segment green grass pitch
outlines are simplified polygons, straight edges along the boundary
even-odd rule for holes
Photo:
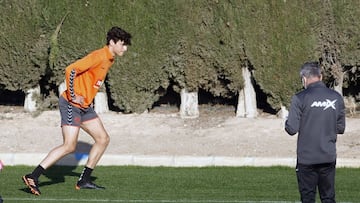
[[[55,166],[49,169],[46,174],[40,177],[40,183],[41,197],[30,194],[22,182],[21,176],[31,171],[34,167],[22,166],[5,166],[0,175],[0,194],[4,203],[57,202],[73,202],[80,203],[103,202],[181,202],[185,203],[206,202],[212,203],[220,202],[299,202],[299,196],[294,168],[286,167],[189,167],[182,168],[162,167],[111,166],[98,166],[93,173],[93,180],[96,184],[105,186],[107,190],[75,190],[75,184],[83,167]],[[360,202],[360,168],[338,168],[336,176],[336,188],[337,202]]]

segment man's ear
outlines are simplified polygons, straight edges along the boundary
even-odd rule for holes
[[[115,43],[113,39],[112,38],[109,42],[110,45],[115,45]]]
[[[306,77],[303,76],[302,79],[302,84],[305,89],[306,89]]]
[[[322,81],[323,77],[321,73],[320,76],[320,81]]]

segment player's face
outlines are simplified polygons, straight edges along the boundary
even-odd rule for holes
[[[114,49],[113,49],[115,54],[119,56],[123,56],[121,55],[125,54],[123,53],[127,51],[127,45],[124,45],[124,41],[118,40],[120,41],[117,41],[114,45]]]

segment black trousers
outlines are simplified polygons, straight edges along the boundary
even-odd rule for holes
[[[320,198],[322,203],[335,203],[335,178],[336,162],[331,162],[333,163],[328,163],[308,165],[301,164],[297,163],[296,170],[299,191],[301,196],[301,203],[315,203],[316,191],[318,187]]]

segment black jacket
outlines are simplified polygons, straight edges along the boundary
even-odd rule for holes
[[[344,101],[341,95],[337,92],[331,89],[327,88],[323,82],[319,81],[311,84],[305,89],[292,97],[288,118],[285,124],[285,130],[290,135],[294,135],[298,132],[297,149],[297,162],[303,164],[311,164],[328,163],[336,161],[336,146],[337,134],[343,134],[345,129],[345,110]]]

